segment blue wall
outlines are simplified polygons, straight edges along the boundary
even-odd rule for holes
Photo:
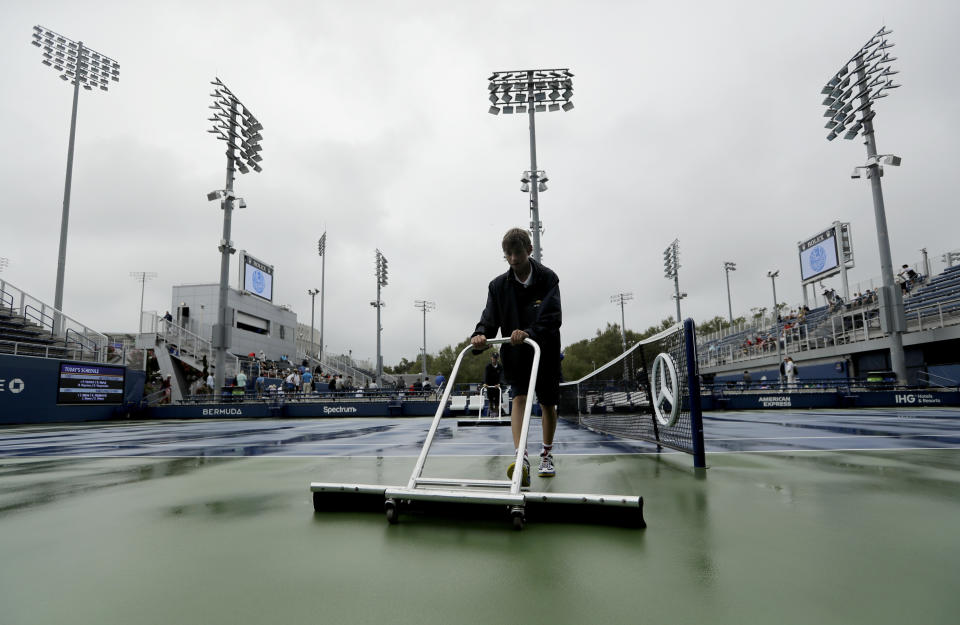
[[[104,405],[60,406],[56,404],[60,360],[22,356],[0,355],[0,424],[85,421],[119,418],[126,415],[125,407],[118,405]],[[135,397],[137,402],[142,394],[144,380],[143,372],[126,371],[124,398]]]
[[[847,379],[846,363],[841,360],[832,363],[808,364],[795,362],[798,373],[798,381],[808,380],[837,379]],[[779,378],[779,368],[774,369],[756,370],[750,370],[752,383],[759,383],[762,376],[766,376],[768,382],[776,382]],[[714,383],[735,382],[741,382],[743,378],[743,370],[733,374],[716,375]]]

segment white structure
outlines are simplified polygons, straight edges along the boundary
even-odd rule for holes
[[[279,360],[282,354],[293,360],[296,354],[297,316],[291,310],[250,294],[230,288],[228,292],[227,304],[231,326],[229,352],[239,355],[264,352],[268,359]],[[218,284],[179,285],[173,287],[172,304],[169,310],[178,325],[208,340],[212,337],[212,326],[217,322]]]

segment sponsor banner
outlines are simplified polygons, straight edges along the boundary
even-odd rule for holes
[[[874,407],[885,406],[903,407],[960,406],[960,392],[955,391],[941,392],[919,391],[875,391],[869,392],[857,393],[856,406]]]
[[[390,412],[387,401],[377,401],[373,402],[325,402],[291,403],[285,405],[285,417],[364,417],[373,416],[382,417],[389,416]]]
[[[952,391],[937,392],[927,391],[855,391],[848,395],[844,393],[806,393],[802,392],[764,393],[725,393],[721,395],[705,395],[704,400],[704,410],[741,410],[792,409],[882,407],[953,407],[960,406],[960,392]]]

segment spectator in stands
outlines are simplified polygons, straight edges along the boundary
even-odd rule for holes
[[[297,375],[296,371],[291,371],[284,380],[283,391],[286,392],[295,392],[297,389]]]
[[[752,381],[751,375],[749,371],[745,370],[743,373],[743,382],[744,386],[749,387]]]
[[[265,361],[266,359],[265,353],[264,350],[261,349],[259,353],[259,360],[261,361]]]
[[[161,401],[161,403],[167,404],[171,403],[171,376],[167,374],[163,379],[161,383],[161,390],[163,394]]]
[[[330,376],[328,384],[328,389],[331,393],[336,391],[336,376],[334,375]]]
[[[783,372],[789,389],[796,383],[796,368],[793,359],[788,356],[784,359],[783,368]]]
[[[342,374],[337,374],[335,386],[336,390],[341,392],[344,391],[344,380]]]
[[[500,415],[500,409],[501,391],[500,386],[503,370],[499,360],[499,356],[497,352],[493,352],[490,358],[490,362],[486,365],[484,375],[484,383],[487,388],[487,392],[489,411],[489,415]]]
[[[919,281],[920,276],[914,269],[905,264],[903,264],[901,272],[897,275],[902,278],[901,285],[904,293],[909,293],[914,285]]]
[[[166,311],[165,315],[163,317],[164,321],[171,322],[173,321],[173,317],[169,311]]]
[[[443,386],[446,380],[445,376],[442,373],[438,372],[435,378],[434,383],[437,388],[438,393]]]
[[[265,389],[265,379],[261,373],[255,380],[255,387],[256,395],[258,399],[262,397]]]
[[[301,377],[304,392],[313,392],[313,375],[309,369],[310,368],[306,368]]]

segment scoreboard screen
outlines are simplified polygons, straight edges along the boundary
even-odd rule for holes
[[[109,366],[92,363],[77,363],[61,362],[59,369],[57,404],[122,404],[124,396],[125,367]]]

